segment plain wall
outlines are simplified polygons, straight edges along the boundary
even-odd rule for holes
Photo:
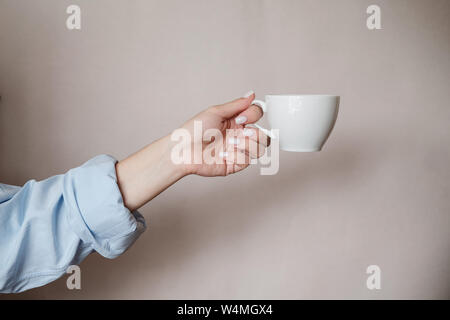
[[[21,185],[33,178],[38,180],[67,171],[96,155],[106,152],[120,159],[169,132],[206,107],[236,98],[253,89],[259,98],[270,93],[325,93],[341,95],[341,108],[335,128],[322,153],[280,153],[280,171],[274,176],[261,176],[257,166],[226,178],[205,178],[189,175],[141,209],[148,222],[148,229],[128,252],[112,261],[93,253],[82,264],[82,290],[68,291],[65,277],[44,287],[1,298],[193,298],[297,299],[302,298],[450,298],[450,40],[450,0],[398,0],[220,1],[0,0],[0,182]],[[82,30],[70,32],[66,27],[66,7],[77,3],[82,9]],[[371,3],[381,6],[382,30],[368,30],[366,9]],[[366,268],[373,263],[381,267],[381,290],[366,289]]]

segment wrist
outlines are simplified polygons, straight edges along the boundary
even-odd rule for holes
[[[185,176],[189,175],[193,173],[190,164],[183,163],[176,163],[175,159],[173,159],[173,149],[177,144],[177,142],[173,141],[170,134],[161,139],[161,142],[165,145],[164,158],[164,162],[166,162],[169,169],[175,177],[179,179]]]
[[[134,154],[116,164],[117,181],[122,195],[125,206],[131,211],[137,209],[152,199],[171,185],[189,173],[187,169],[183,164],[178,165],[172,161],[171,156],[173,145],[169,135],[160,139],[145,147]]]

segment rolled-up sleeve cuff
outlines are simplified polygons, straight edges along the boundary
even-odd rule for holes
[[[64,204],[69,206],[68,222],[73,231],[79,236],[81,240],[106,258],[115,258],[129,248],[146,228],[145,220],[138,211],[130,212],[124,205],[121,193],[118,186],[115,168],[116,161],[113,157],[106,155],[100,155],[90,160],[81,166],[68,171],[64,177],[64,186],[63,190]]]

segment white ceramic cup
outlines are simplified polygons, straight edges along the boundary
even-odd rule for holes
[[[265,95],[265,101],[255,100],[252,103],[261,107],[268,120],[271,129],[278,129],[278,135],[274,135],[274,131],[265,129],[256,124],[254,125],[265,133],[275,139],[279,139],[280,149],[287,151],[302,152],[312,152],[321,150],[332,130],[336,121],[339,107],[340,96],[332,95]]]

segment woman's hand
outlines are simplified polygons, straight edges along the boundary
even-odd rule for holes
[[[263,113],[260,107],[251,104],[255,97],[254,92],[249,92],[244,97],[224,104],[211,107],[202,112],[184,124],[182,128],[187,130],[192,138],[192,143],[188,147],[192,156],[197,151],[202,152],[198,158],[201,163],[194,163],[194,156],[191,157],[191,163],[185,165],[185,170],[189,173],[204,176],[223,176],[240,171],[247,167],[252,159],[258,158],[264,155],[266,148],[270,143],[269,139],[266,135],[256,128],[245,128],[245,125],[255,123],[262,117]],[[217,129],[215,138],[203,136],[212,129]],[[201,134],[199,135],[194,128],[196,124],[201,126]]]
[[[222,105],[210,107],[187,122],[181,128],[194,138],[186,147],[194,155],[196,150],[200,150],[200,161],[177,164],[173,161],[173,149],[177,144],[169,135],[154,142],[132,155],[116,164],[117,182],[122,194],[125,206],[132,211],[142,206],[181,178],[189,174],[196,174],[204,176],[223,176],[240,171],[250,164],[251,159],[257,158],[263,155],[269,143],[268,137],[256,128],[245,128],[246,124],[254,123],[262,117],[262,110],[257,106],[251,104],[255,97],[254,92],[250,92],[243,97]],[[203,141],[204,134],[209,131],[216,131],[214,139]],[[194,132],[196,123],[201,124],[202,130],[199,135]],[[212,155],[214,162],[210,161],[207,155]]]

